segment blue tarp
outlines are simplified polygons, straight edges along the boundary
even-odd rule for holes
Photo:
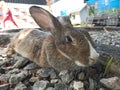
[[[102,11],[108,9],[116,8],[120,8],[120,0],[98,0],[98,11]]]
[[[90,4],[95,5],[96,1],[97,0],[87,0],[86,2]]]
[[[89,0],[86,2],[93,5],[97,4],[98,10],[98,11],[102,11],[108,9],[116,8],[120,8],[120,0]]]

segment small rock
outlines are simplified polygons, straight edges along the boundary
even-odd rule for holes
[[[4,85],[0,85],[0,90],[9,90],[10,86],[9,84],[2,84]]]
[[[5,47],[9,42],[10,44],[10,35],[8,35],[2,34],[4,35],[0,35],[0,47]]]
[[[11,85],[19,83],[19,81],[21,81],[20,77],[19,77],[16,75],[12,75],[9,80],[9,82]]]
[[[9,83],[12,84],[17,84],[28,76],[28,75],[27,71],[22,71],[21,73],[12,75],[9,80]]]
[[[120,90],[120,77],[119,80],[117,82],[116,86],[116,90]]]
[[[41,77],[45,78],[50,76],[50,78],[56,78],[57,76],[55,70],[51,68],[41,68],[41,69],[37,71],[37,74]]]
[[[107,78],[103,79],[101,79],[100,82],[104,85],[106,85],[104,86],[111,89],[115,89],[116,87],[116,85],[118,85],[119,78],[117,77],[113,77],[109,78],[105,79]]]
[[[69,87],[67,87],[69,86],[63,83],[58,83],[56,84],[55,85],[55,90],[68,90]]]
[[[53,79],[49,82],[55,84],[56,83],[60,80],[57,79]]]
[[[55,88],[51,87],[49,87],[45,90],[55,90]]]
[[[99,90],[106,90],[104,88],[100,88]]]
[[[28,64],[28,65],[24,67],[24,70],[32,70],[38,68],[38,65],[34,63],[32,63]]]
[[[37,77],[31,77],[29,81],[29,82],[34,83],[38,81],[40,79]]]
[[[80,81],[74,81],[73,84],[74,90],[84,90],[84,83]]]
[[[14,89],[15,90],[27,90],[27,87],[21,82],[19,83],[18,83]]]
[[[13,55],[15,61],[16,59],[16,62],[13,66],[12,68],[21,68],[22,67],[29,62],[29,60],[23,57],[19,56],[15,54],[16,55]]]
[[[0,69],[0,74],[5,74],[5,69],[1,68]]]
[[[7,60],[1,60],[0,63],[0,67],[7,63],[9,61]]]
[[[89,78],[89,90],[95,90],[95,85],[96,87],[95,81],[93,79]]]
[[[5,82],[9,82],[9,79],[11,75],[9,74],[4,74],[0,75],[0,81]]]
[[[14,68],[16,69],[13,69],[7,72],[9,73],[6,74],[16,74],[20,73],[20,70],[18,68]]]
[[[59,75],[62,81],[62,82],[66,83],[70,83],[74,78],[74,76],[73,72],[69,72],[68,70],[64,70],[60,72]]]
[[[33,90],[45,90],[46,89],[49,82],[45,80],[43,80],[35,82],[33,86]]]
[[[85,74],[82,72],[78,74],[78,78],[81,82],[82,81],[85,79]]]

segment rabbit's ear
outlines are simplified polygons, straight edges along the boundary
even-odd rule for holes
[[[55,43],[57,44],[64,43],[64,29],[63,31],[64,26],[56,19],[58,18],[56,18],[50,13],[46,10],[40,7],[34,6],[32,6],[32,8],[31,6],[29,10],[31,15],[37,24],[44,30],[50,31],[55,38]]]
[[[69,16],[58,16],[57,18],[62,25],[68,28],[70,27],[71,29],[73,26],[70,20]]]
[[[29,10],[31,15],[37,24],[44,30],[50,30],[52,33],[56,31],[54,30],[58,30],[59,29],[60,30],[62,26],[58,20],[50,13],[46,10],[40,7],[34,6],[32,6],[32,8],[31,6]],[[52,31],[53,30],[55,31]]]

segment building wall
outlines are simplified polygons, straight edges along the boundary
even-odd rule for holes
[[[86,20],[89,14],[89,12],[87,6],[85,6],[84,9],[83,8],[80,12],[80,15],[81,23],[86,23]]]
[[[81,8],[85,7],[83,6],[87,4],[84,3],[84,0],[61,0],[57,2],[53,4],[52,4],[51,8],[52,6],[53,14],[56,16],[60,16],[61,15],[61,11],[66,11],[67,16],[68,15],[72,12],[77,10],[81,10]]]
[[[86,18],[88,14],[86,13],[88,13],[86,7],[86,3],[84,3],[84,0],[61,0],[53,4],[52,5],[53,15],[58,16],[70,15],[71,17],[70,18],[72,22],[72,24],[79,24],[85,22],[86,22]]]

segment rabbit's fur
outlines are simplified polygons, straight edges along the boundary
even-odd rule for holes
[[[25,57],[33,61],[37,64],[42,67],[52,67],[58,70],[58,71],[65,70],[74,70],[82,66],[82,67],[91,65],[95,63],[97,58],[99,55],[93,47],[93,44],[90,37],[88,33],[84,31],[78,31],[73,28],[72,24],[64,24],[66,23],[59,18],[57,20],[52,14],[40,7],[35,6],[31,6],[33,7],[30,7],[30,11],[31,15],[36,22],[44,31],[42,31],[35,29],[28,29],[20,31],[13,39],[8,47],[7,51],[7,55],[11,55],[15,52],[18,53],[24,57]],[[50,31],[51,32],[46,32],[46,31]]]

